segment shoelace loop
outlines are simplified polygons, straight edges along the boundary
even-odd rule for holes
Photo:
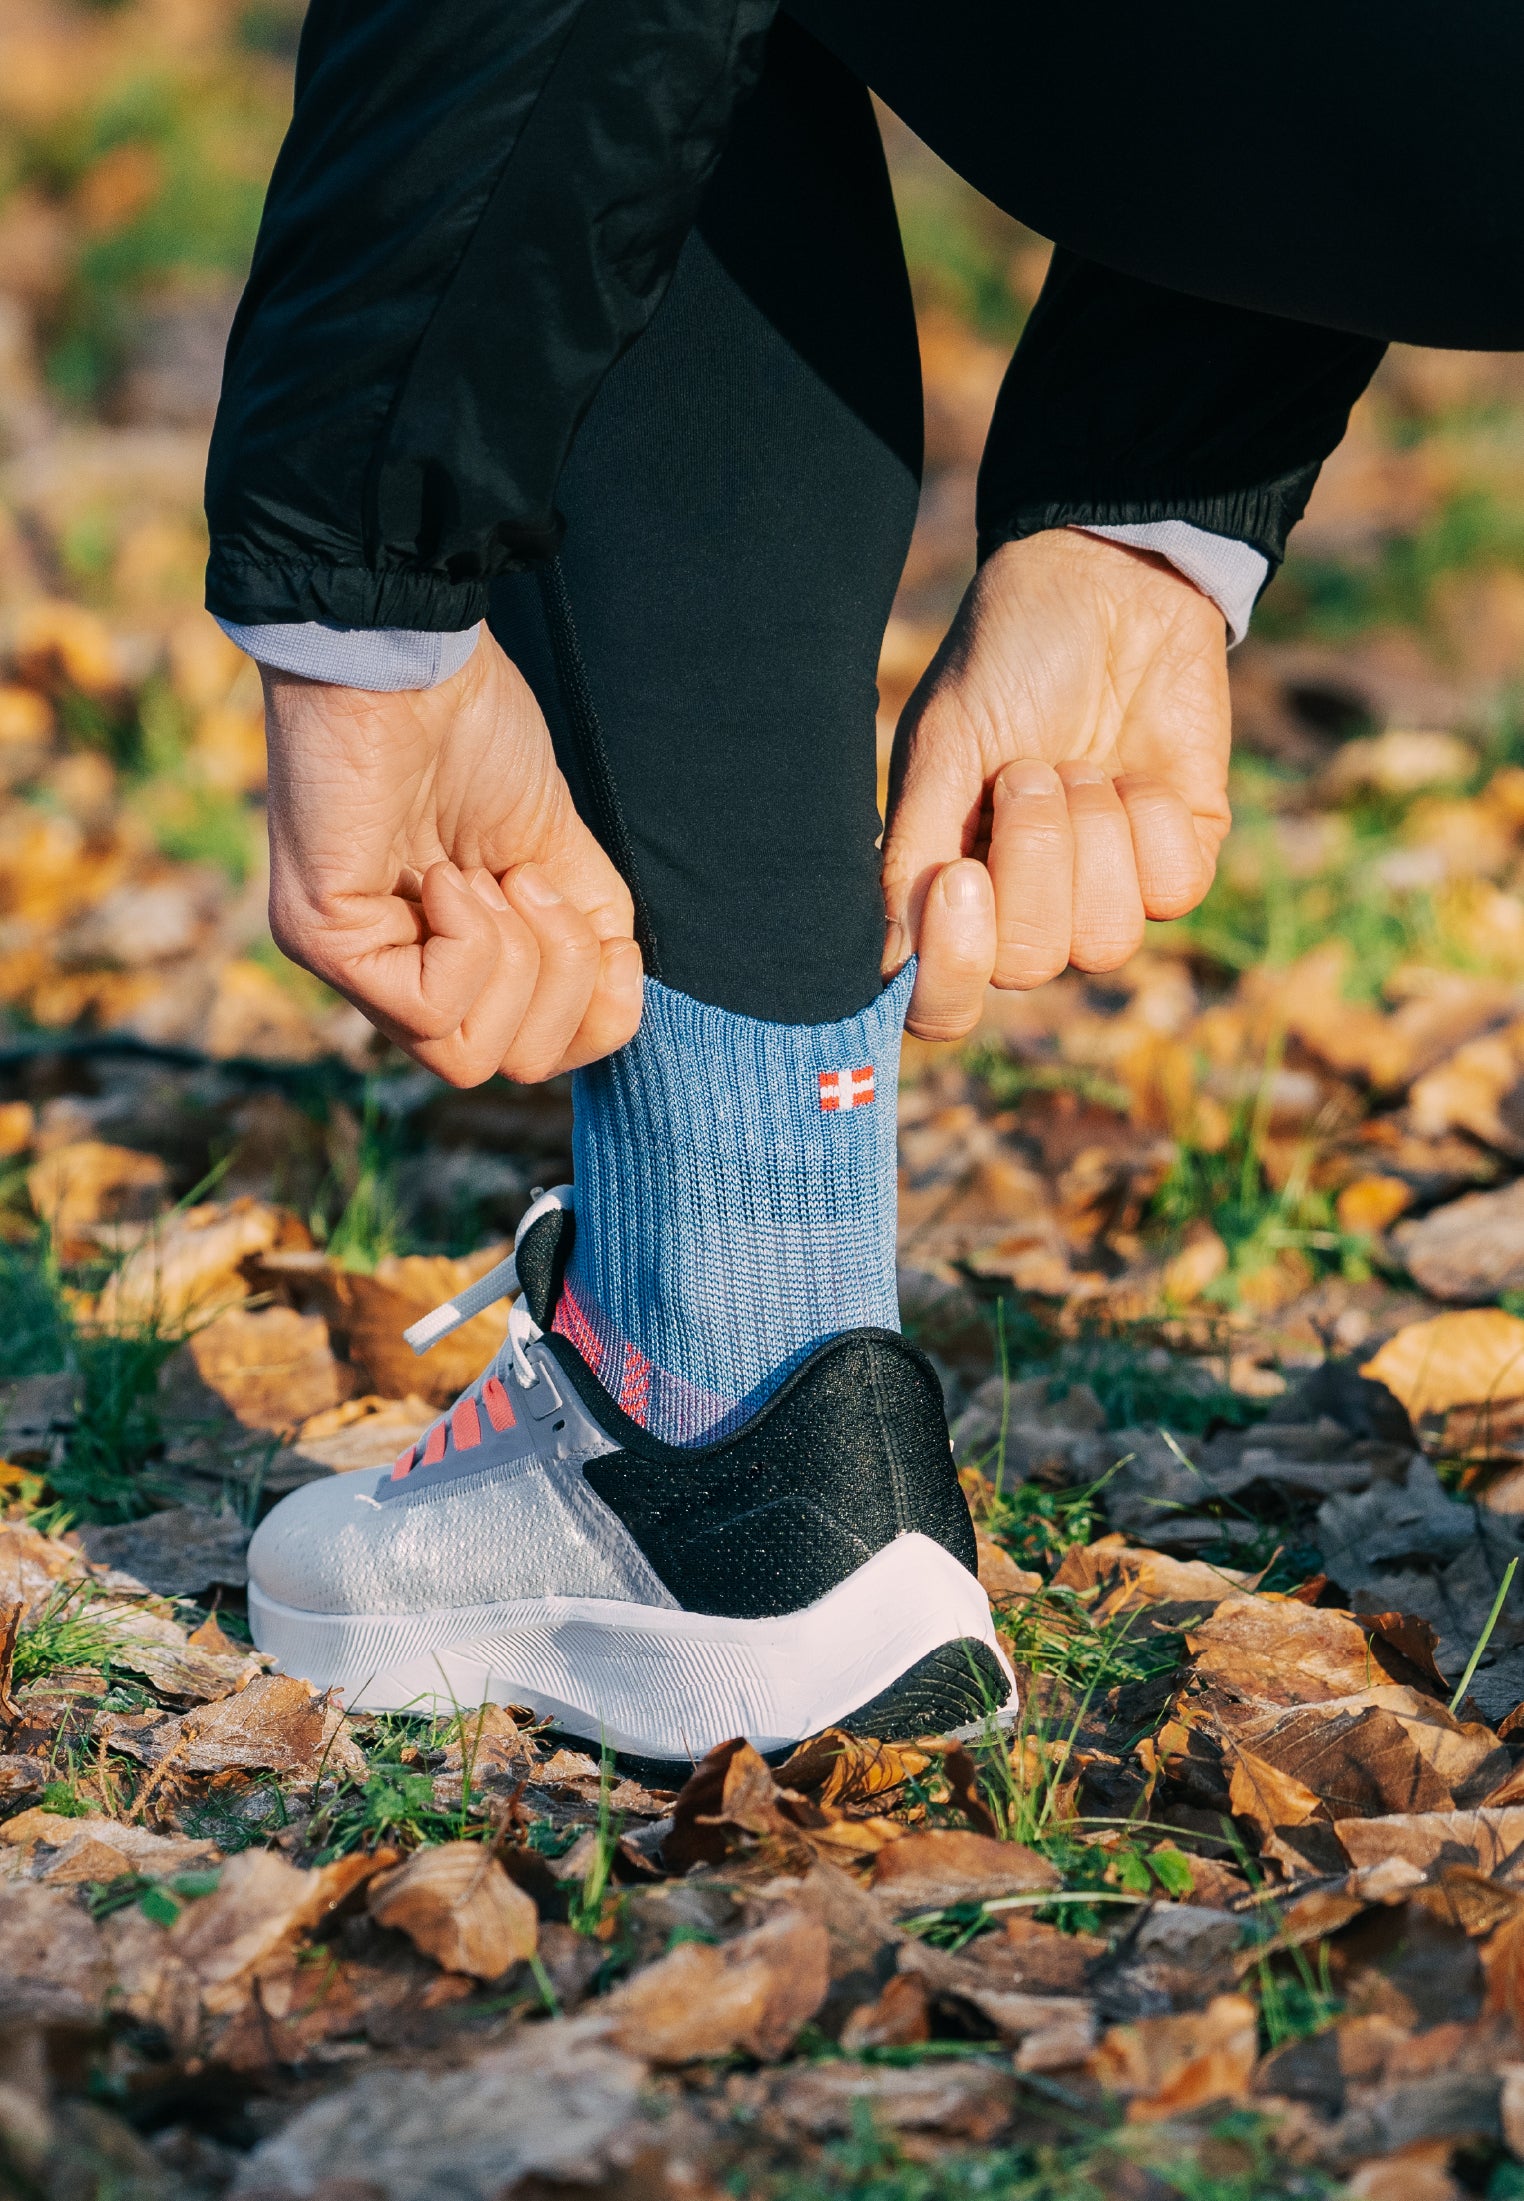
[[[419,1357],[475,1315],[520,1290],[515,1259],[511,1254],[474,1283],[403,1330],[404,1339]],[[533,1318],[522,1294],[515,1299],[509,1311],[507,1341],[512,1352],[516,1381],[526,1390],[535,1382],[535,1372],[527,1357],[527,1346],[544,1334]]]

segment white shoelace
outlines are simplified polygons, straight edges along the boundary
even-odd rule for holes
[[[403,1336],[416,1355],[421,1355],[464,1323],[506,1297],[517,1294],[509,1310],[507,1343],[510,1347],[516,1379],[522,1389],[530,1389],[537,1377],[527,1357],[527,1347],[545,1334],[533,1318],[520,1289],[515,1253],[510,1255],[469,1286],[404,1330]],[[548,1206],[571,1209],[573,1189],[568,1186],[540,1195],[519,1226],[518,1240]]]

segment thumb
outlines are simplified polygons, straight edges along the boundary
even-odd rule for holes
[[[961,859],[942,868],[923,895],[919,929],[919,963],[907,1019],[910,1032],[929,1041],[961,1038],[976,1025],[983,1010],[986,990],[995,964],[997,945],[994,887],[986,867],[975,859]]]
[[[882,890],[885,904],[886,936],[883,967],[886,977],[901,967],[921,942],[923,914],[930,892],[947,866],[959,863],[978,843],[983,790],[979,771],[967,769],[962,758],[924,742],[912,745],[891,790],[882,861]]]

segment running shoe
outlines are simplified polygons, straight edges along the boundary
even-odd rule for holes
[[[814,1350],[740,1429],[709,1445],[678,1448],[656,1439],[611,1394],[564,1336],[547,1333],[574,1224],[571,1187],[541,1195],[521,1223],[512,1258],[406,1334],[419,1351],[515,1288],[507,1341],[486,1372],[388,1469],[343,1473],[305,1486],[274,1507],[249,1546],[249,1613],[255,1642],[286,1670],[339,1693],[350,1709],[443,1712],[488,1701],[524,1705],[559,1729],[641,1759],[692,1762],[719,1741],[742,1735],[768,1754],[830,1726],[887,1739],[974,1729],[1014,1709],[1014,1682],[976,1575],[974,1533],[952,1460],[940,1386],[930,1362],[896,1333],[870,1328],[843,1333]]]

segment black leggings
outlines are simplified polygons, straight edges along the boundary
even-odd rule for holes
[[[953,167],[1008,212],[1104,268],[1199,299],[1374,339],[1505,348],[1524,346],[1524,206],[1516,109],[1524,78],[1524,15],[1487,0],[1422,10],[1405,0],[1283,1],[1268,11],[1176,0],[1166,10],[1110,0],[1032,7],[992,0],[794,0],[773,33],[762,82],[741,113],[668,293],[647,331],[610,373],[584,423],[560,487],[568,535],[556,566],[497,585],[491,625],[539,693],[580,808],[632,882],[648,970],[695,997],[769,1020],[815,1023],[854,1013],[875,994],[882,937],[874,786],[876,659],[914,521],[920,471],[921,395],[914,319],[883,156],[866,89],[870,85]],[[1336,417],[1380,354],[1354,342],[1360,365]],[[1004,463],[1041,474],[1040,449]]]

